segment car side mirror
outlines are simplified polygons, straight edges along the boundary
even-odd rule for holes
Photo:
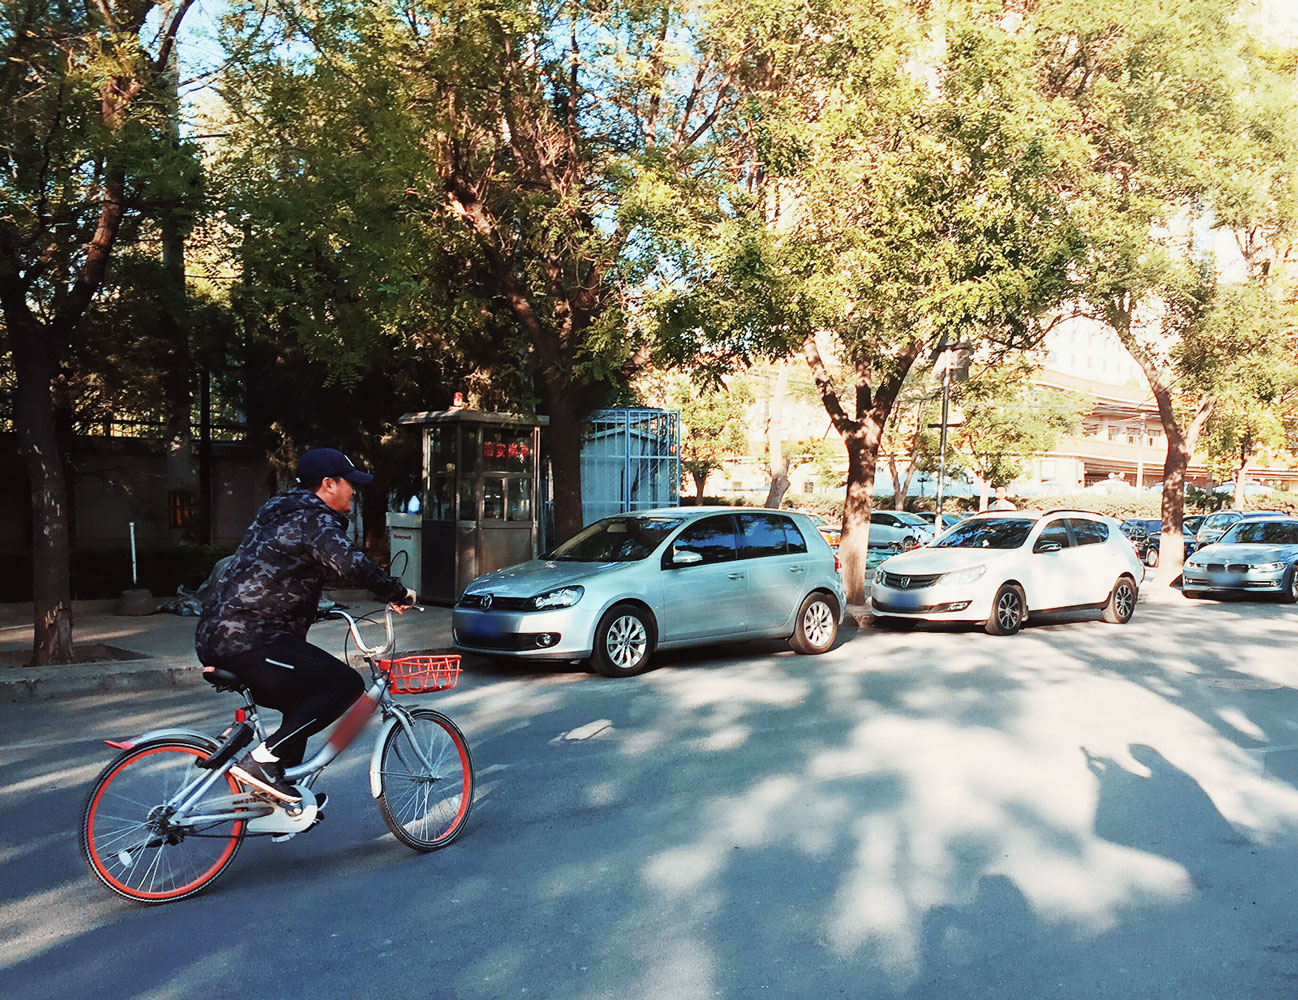
[[[1034,553],[1049,553],[1061,551],[1062,547],[1060,543],[1051,541],[1037,543],[1034,549]]]
[[[670,562],[674,565],[681,566],[699,564],[703,562],[703,556],[698,552],[689,550],[675,551]]]

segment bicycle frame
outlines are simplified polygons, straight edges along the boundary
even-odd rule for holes
[[[391,729],[398,724],[411,734],[409,713],[394,700],[389,690],[389,672],[378,668],[379,659],[391,652],[395,645],[392,624],[391,610],[386,613],[386,642],[370,648],[361,643],[355,620],[344,612],[335,612],[346,620],[372,674],[372,684],[344,714],[319,750],[310,760],[285,770],[285,777],[291,784],[305,784],[309,789],[318,775],[352,743],[376,710],[381,710],[386,723],[379,731],[371,757],[370,782],[372,796],[377,799],[382,791],[379,769],[379,759],[384,740]],[[273,812],[276,807],[249,792],[229,797],[230,811],[190,815],[188,810],[198,804],[215,783],[234,765],[231,760],[181,787],[164,806],[171,811],[172,818],[199,825],[234,819],[248,819]],[[252,725],[257,742],[264,741],[267,735],[254,702],[249,696],[235,717]],[[411,744],[422,765],[431,768],[431,763],[413,737]],[[209,737],[176,730],[168,730],[172,733],[200,736],[206,743],[213,744]],[[209,807],[226,804],[222,799],[206,802]],[[156,734],[150,733],[132,743],[140,743]]]

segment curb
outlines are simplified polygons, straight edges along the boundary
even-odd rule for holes
[[[43,668],[11,668],[0,674],[0,701],[11,702],[46,699],[66,695],[77,695],[190,686],[203,683],[198,665],[177,666],[162,660],[141,659],[129,661],[110,661],[61,665]]]

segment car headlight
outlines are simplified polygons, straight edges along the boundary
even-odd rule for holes
[[[571,586],[562,588],[532,597],[529,602],[532,608],[536,610],[544,610],[570,607],[576,604],[584,594],[584,588],[580,586]]]
[[[1255,571],[1270,572],[1278,571],[1284,568],[1285,564],[1282,562],[1268,562],[1270,563],[1257,564],[1252,567]]]
[[[884,572],[881,567],[876,567],[873,576],[873,582],[876,584],[882,584],[884,580]]]
[[[943,574],[941,578],[942,583],[961,584],[971,583],[982,577],[985,573],[985,566],[979,565],[962,570]]]

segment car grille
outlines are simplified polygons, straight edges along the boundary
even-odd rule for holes
[[[892,589],[903,590],[912,590],[921,589],[932,586],[941,578],[942,574],[918,575],[904,575],[885,572],[883,576],[884,585]]]
[[[1251,568],[1249,564],[1224,564],[1213,563],[1205,565],[1205,569],[1210,572],[1221,572],[1244,573],[1248,572]]]
[[[458,607],[482,609],[488,606],[491,610],[508,611],[520,611],[535,610],[530,607],[530,598],[508,597],[484,594],[467,594],[461,597]]]
[[[900,614],[910,616],[916,615],[949,613],[963,610],[969,606],[970,601],[949,602],[938,604],[922,605],[914,607],[907,607],[899,605],[893,605],[881,600],[873,599],[872,606],[874,611],[883,614]]]
[[[465,647],[479,649],[487,649],[505,651],[535,650],[539,648],[536,640],[537,634],[508,633],[492,637],[463,637],[457,630],[452,634],[455,641]]]

